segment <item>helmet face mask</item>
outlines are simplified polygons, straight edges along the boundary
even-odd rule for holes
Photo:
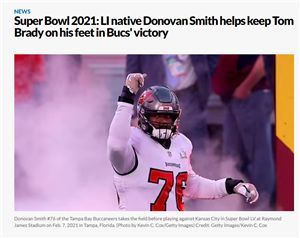
[[[149,114],[151,115],[147,116],[148,120],[155,129],[172,129],[173,123],[174,123],[174,119],[169,116],[170,115],[162,114]],[[167,122],[167,121],[160,122],[159,120],[155,119],[156,118],[160,118],[158,117],[162,116],[166,117],[171,118],[171,122]],[[154,119],[151,119],[152,116],[152,118],[154,117]]]
[[[138,120],[139,127],[146,133],[155,138],[160,139],[169,139],[175,137],[178,133],[179,120],[180,112],[180,108],[178,99],[175,94],[166,87],[159,86],[155,86],[149,88],[140,96],[139,101],[137,106]],[[163,115],[168,118],[172,118],[162,122],[155,120],[153,116],[159,117],[159,115]]]

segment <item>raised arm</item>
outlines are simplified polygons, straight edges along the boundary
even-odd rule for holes
[[[123,88],[121,95],[118,100],[118,106],[115,115],[113,119],[109,130],[109,134],[107,142],[107,151],[108,157],[115,171],[120,174],[125,174],[130,172],[135,167],[137,160],[134,148],[131,143],[130,138],[131,128],[130,126],[133,107],[135,95],[139,88],[143,85],[144,79],[143,75],[139,74],[129,74],[126,80],[126,84]]]

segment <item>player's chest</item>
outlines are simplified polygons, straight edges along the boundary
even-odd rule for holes
[[[140,153],[139,163],[136,176],[139,178],[135,180],[136,186],[145,194],[151,205],[151,210],[163,211],[169,209],[174,210],[184,210],[182,198],[183,196],[183,192],[186,186],[188,176],[187,171],[187,153],[184,148],[171,146],[169,150],[164,149],[163,147],[153,146],[151,151],[139,151]]]
[[[154,169],[167,171],[171,171],[175,173],[179,173],[187,170],[187,153],[183,147],[177,146],[171,146],[168,150],[159,145],[154,144],[149,148],[140,148],[138,158],[139,156],[140,169],[145,170]]]

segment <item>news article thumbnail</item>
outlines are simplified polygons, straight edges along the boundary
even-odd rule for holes
[[[293,55],[124,55],[27,55],[15,54],[15,63],[15,194],[15,211],[108,211],[130,210],[224,211],[294,211],[294,170],[293,109],[294,59]],[[108,143],[117,145],[119,141],[109,141],[113,119],[124,110],[129,110],[130,122],[140,147],[131,150],[135,160],[122,175],[109,156]],[[200,200],[189,196],[188,177],[193,176],[187,168],[187,163],[191,164],[194,173],[222,185],[224,191],[212,197],[200,194]],[[144,83],[129,103],[135,106],[117,110],[118,103],[128,97],[134,88],[125,86],[128,75],[137,73],[145,74]],[[255,197],[246,198],[251,187],[246,187],[239,196],[236,187],[240,183],[253,184],[259,193],[258,201],[248,204]],[[189,163],[189,146],[175,148],[175,140],[182,138],[181,133],[191,141],[193,148]],[[165,108],[154,108],[162,114],[155,119],[142,110],[154,110],[149,99]],[[166,92],[173,92],[179,100],[178,109],[176,102],[163,101]],[[165,136],[171,139],[169,148],[161,135],[165,129]],[[153,159],[149,159],[157,150],[165,151]],[[126,128],[120,127],[117,132],[121,136],[126,132]],[[213,185],[208,183],[204,189],[208,194]],[[158,127],[154,122],[166,114]],[[124,196],[132,197],[132,202],[125,202]],[[151,147],[154,140],[161,148]],[[162,165],[157,165],[162,158],[167,158]],[[152,161],[149,168],[143,161]],[[164,166],[163,174],[160,166]]]

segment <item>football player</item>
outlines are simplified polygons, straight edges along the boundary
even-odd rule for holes
[[[206,179],[196,174],[192,169],[190,162],[193,147],[191,141],[178,131],[181,110],[177,96],[165,86],[154,86],[146,89],[139,99],[137,107],[138,119],[138,127],[130,127],[135,95],[142,86],[146,75],[136,73],[127,75],[126,83],[118,100],[118,106],[110,127],[108,141],[108,157],[114,170],[114,183],[118,196],[120,210],[139,211],[184,211],[184,197],[195,199],[217,199],[232,194],[238,194],[246,197],[246,202],[253,203],[258,200],[259,195],[254,185],[230,178],[215,180]]]

